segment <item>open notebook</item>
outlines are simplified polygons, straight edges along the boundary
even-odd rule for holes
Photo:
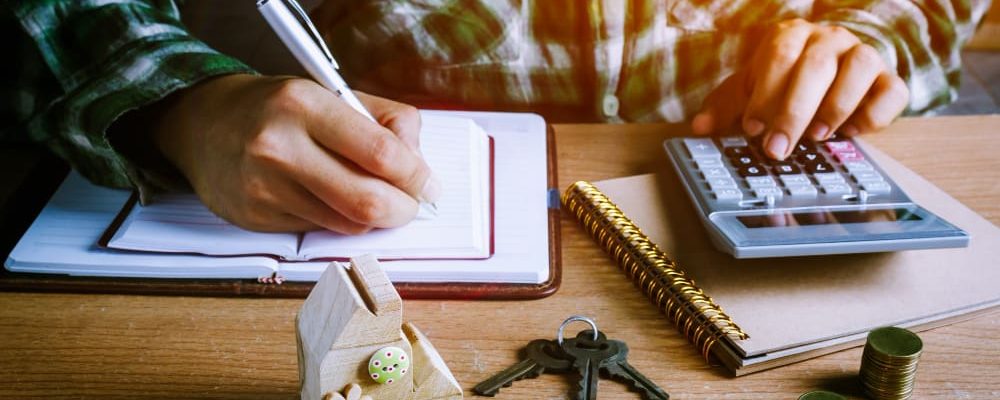
[[[713,247],[676,175],[670,173],[645,175],[594,182],[594,186],[612,202],[702,290],[712,304],[721,307],[745,338],[722,336],[711,349],[729,369],[739,375],[787,364],[861,344],[870,329],[890,325],[926,329],[957,321],[1000,306],[1000,267],[1000,229],[932,184],[875,148],[866,145],[864,150],[917,202],[969,232],[972,237],[969,248],[900,251],[883,253],[760,259],[735,259]],[[698,320],[691,332],[711,331]],[[603,221],[610,216],[592,215],[595,220]],[[703,306],[687,304],[693,309]]]
[[[422,111],[424,137],[433,136],[428,130],[441,125],[448,117],[474,121],[493,138],[494,168],[493,255],[486,259],[411,259],[382,262],[382,266],[393,281],[399,283],[488,283],[492,286],[458,286],[457,290],[436,288],[423,293],[414,286],[412,292],[424,297],[460,296],[473,297],[493,297],[494,290],[514,284],[525,284],[501,296],[522,297],[550,294],[559,283],[550,279],[550,271],[557,271],[558,257],[549,251],[557,245],[551,230],[548,190],[547,132],[544,120],[534,114]],[[12,272],[102,277],[209,279],[251,279],[278,274],[290,281],[316,281],[328,264],[322,261],[294,262],[262,255],[207,256],[184,253],[137,252],[100,247],[97,241],[129,200],[131,192],[94,186],[73,171],[66,179],[5,260],[5,267]],[[444,187],[446,195],[439,205],[441,212],[431,224],[443,224],[437,228],[419,226],[423,221],[414,221],[422,234],[437,240],[443,238],[432,229],[451,229],[443,226],[450,220],[466,220],[456,215],[465,211],[484,221],[465,224],[460,237],[453,240],[467,252],[489,252],[488,241],[470,239],[474,229],[482,229],[489,214],[473,209],[485,194],[480,186],[470,183],[468,195],[459,195],[455,187]],[[397,246],[386,246],[388,239],[365,235],[347,240],[370,241],[371,248],[383,246],[396,251]],[[432,149],[426,148],[425,154],[434,169],[437,162]],[[481,146],[482,142],[465,141],[470,146]],[[184,292],[184,286],[177,286],[177,292]],[[462,142],[448,141],[443,146]],[[467,200],[469,206],[458,205]],[[488,231],[478,230],[485,237]]]
[[[375,230],[363,235],[343,235],[324,230],[301,233],[264,233],[245,230],[231,224],[213,214],[194,194],[174,194],[157,197],[154,203],[144,206],[130,202],[123,211],[126,215],[121,225],[112,225],[108,231],[113,233],[105,245],[110,248],[126,250],[232,256],[258,254],[272,255],[287,261],[345,259],[364,254],[373,254],[381,260],[416,259],[486,259],[492,254],[492,164],[490,140],[485,131],[470,119],[433,115],[422,119],[421,149],[427,161],[444,188],[443,196],[437,201],[437,215],[423,209],[416,219],[403,227]]]

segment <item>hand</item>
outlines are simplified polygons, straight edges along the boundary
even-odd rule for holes
[[[739,122],[746,134],[752,137],[763,135],[764,149],[770,157],[781,160],[788,156],[796,143],[804,136],[815,141],[825,140],[835,131],[849,136],[881,129],[891,123],[908,105],[909,92],[904,82],[894,71],[889,70],[876,50],[860,41],[854,34],[842,27],[819,25],[797,19],[780,23],[764,39],[757,48],[749,66],[739,70],[729,77],[706,98],[701,110],[692,120],[692,129],[697,134],[724,133]]]
[[[203,202],[219,216],[243,228],[262,231],[301,231],[322,228],[342,233],[357,234],[371,229],[400,226],[414,218],[418,209],[417,196],[433,202],[441,191],[418,150],[419,115],[413,107],[358,93],[360,99],[381,124],[372,123],[328,90],[309,80],[293,78],[228,75],[204,82],[182,91],[171,102],[154,133],[155,142],[164,154],[186,177]]]

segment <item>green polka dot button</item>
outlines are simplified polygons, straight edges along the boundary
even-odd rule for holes
[[[409,372],[410,364],[410,358],[401,348],[395,347],[385,347],[375,352],[370,359],[368,368],[370,377],[375,381],[381,384],[391,384],[400,379]]]

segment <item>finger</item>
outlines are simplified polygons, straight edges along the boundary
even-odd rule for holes
[[[347,162],[317,146],[302,145],[300,150],[301,162],[288,166],[286,173],[329,207],[358,224],[380,228],[397,227],[405,224],[415,217],[419,207],[415,199],[395,186],[369,174],[354,164]]]
[[[742,125],[745,132],[751,136],[757,136],[763,133],[766,128],[765,123],[777,108],[775,101],[785,89],[787,85],[787,78],[792,71],[813,29],[809,23],[797,21],[782,22],[780,30],[774,31],[755,54],[751,67],[751,76],[747,81],[750,98],[748,105],[743,116]]]
[[[314,230],[318,228],[316,224],[291,214],[274,210],[260,212],[257,217],[251,220],[247,219],[238,221],[225,218],[228,221],[246,229],[259,232],[300,232]]]
[[[310,121],[307,125],[307,129],[312,137],[325,148],[342,156],[355,163],[363,169],[397,187],[414,198],[421,198],[427,201],[435,201],[439,194],[427,186],[431,172],[429,167],[423,159],[391,131],[370,121],[358,113],[352,112],[340,112],[336,111],[316,113],[309,116]],[[346,111],[346,103],[332,102],[338,107]]]
[[[885,70],[884,62],[876,50],[870,46],[863,44],[855,44],[844,56],[839,69],[837,77],[820,106],[813,121],[807,129],[806,134],[812,139],[818,141],[825,140],[843,124],[858,107],[881,72]]]
[[[692,119],[692,132],[697,135],[718,134],[728,133],[735,126],[747,104],[748,97],[743,89],[747,73],[745,69],[731,75],[722,82],[703,102],[701,111]]]
[[[812,120],[825,96],[838,74],[838,64],[841,55],[845,53],[859,41],[855,36],[844,29],[824,27],[808,41],[791,75],[787,91],[771,101],[778,101],[781,105],[769,123],[770,127],[765,143],[765,150],[773,159],[784,159],[790,154],[794,144],[798,142],[807,126]]]
[[[310,223],[317,227],[344,234],[355,235],[365,233],[371,230],[371,227],[352,221],[329,206],[300,184],[289,179],[283,186],[284,196],[281,200],[281,207],[285,212]]]
[[[360,101],[371,111],[378,122],[392,131],[406,144],[415,151],[419,152],[419,134],[421,126],[421,119],[419,111],[414,107],[406,104],[376,96],[369,95],[365,93],[355,91]]]
[[[884,128],[890,124],[895,118],[899,116],[906,107],[909,101],[909,91],[904,81],[898,76],[890,72],[883,72],[876,80],[869,92],[867,98],[842,127],[841,131],[849,136],[856,134],[873,132]]]

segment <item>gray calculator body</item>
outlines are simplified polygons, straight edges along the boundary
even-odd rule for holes
[[[717,248],[738,258],[748,258],[877,252],[967,246],[970,239],[967,233],[916,204],[851,140],[838,139],[820,143],[800,143],[789,158],[782,162],[767,160],[759,150],[740,136],[717,138],[675,138],[664,141],[666,152]]]

